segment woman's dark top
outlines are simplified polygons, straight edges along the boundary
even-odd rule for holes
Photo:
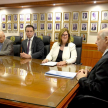
[[[56,62],[58,62],[62,61],[62,57],[63,51],[61,50],[59,50],[58,56],[56,60]]]

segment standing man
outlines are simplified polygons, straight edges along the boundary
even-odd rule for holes
[[[41,39],[34,36],[34,27],[31,25],[27,25],[25,29],[27,37],[27,39],[23,41],[22,42],[22,53],[20,53],[20,57],[23,58],[29,58],[42,59],[44,55],[44,44],[42,40]]]
[[[7,39],[5,39],[5,37],[4,32],[0,31],[0,55],[13,55],[13,42],[11,40]]]
[[[100,31],[99,32],[97,36],[97,40],[96,42],[98,49],[101,53],[103,53],[102,57],[96,64],[90,72],[87,70],[81,69],[83,70],[79,70],[76,77],[78,81],[80,86],[79,87],[79,91],[77,95],[68,106],[68,108],[73,108],[71,107],[75,105],[76,108],[93,108],[89,106],[94,106],[94,105],[98,106],[102,105],[98,102],[96,104],[96,100],[95,102],[93,101],[91,102],[88,98],[88,100],[83,98],[85,97],[83,96],[88,95],[95,96],[95,97],[107,100],[108,102],[108,28],[106,29],[104,29]]]

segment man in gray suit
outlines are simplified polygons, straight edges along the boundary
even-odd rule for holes
[[[39,38],[34,36],[34,27],[31,25],[27,25],[25,29],[27,38],[26,40],[22,41],[22,53],[20,53],[20,57],[23,58],[28,58],[31,59],[29,58],[42,59],[44,56],[44,45],[43,41]]]
[[[13,55],[13,42],[11,40],[7,39],[5,39],[5,37],[4,32],[0,31],[0,55]]]

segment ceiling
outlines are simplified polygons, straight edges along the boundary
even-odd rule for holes
[[[45,6],[43,7],[48,6],[57,6],[72,5],[83,5],[94,4],[94,0],[8,0],[8,2],[7,4],[7,0],[0,0],[0,9],[9,8],[21,8],[36,7],[40,7]],[[108,3],[108,0],[96,0],[96,4],[104,4]]]

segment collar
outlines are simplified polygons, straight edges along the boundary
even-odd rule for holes
[[[34,34],[30,39],[30,41],[32,41],[34,37]],[[29,41],[29,38],[26,39]]]
[[[65,46],[66,48],[68,45],[68,43],[66,43]],[[61,46],[61,45],[62,44],[58,45]]]
[[[108,50],[108,49],[106,49],[103,54],[102,56],[106,55],[105,54]]]

